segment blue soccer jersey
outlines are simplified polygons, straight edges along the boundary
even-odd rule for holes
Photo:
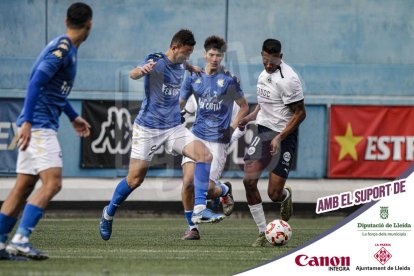
[[[145,127],[156,129],[166,129],[174,127],[180,124],[181,120],[179,101],[180,90],[185,71],[185,64],[173,64],[164,53],[156,53],[147,56],[142,66],[150,61],[157,62],[153,69],[149,74],[145,76],[144,84],[145,90],[145,97],[143,101],[139,112],[134,122]]]
[[[191,131],[198,137],[206,141],[222,143],[228,143],[230,138],[228,134],[231,122],[234,101],[244,96],[237,78],[232,75],[225,69],[221,68],[217,74],[209,75],[202,73],[201,76],[193,73],[186,78],[180,92],[180,98],[187,100],[193,93],[197,102],[196,118]]]
[[[73,46],[70,40],[66,35],[62,35],[51,41],[43,50],[38,57],[32,69],[25,104],[17,120],[17,125],[20,126],[26,121],[31,122],[33,128],[45,128],[57,130],[59,127],[59,118],[68,103],[66,99],[72,88],[76,74],[77,62],[77,48]],[[32,85],[37,81],[42,84],[40,86]],[[42,81],[38,81],[39,76],[41,76]]]

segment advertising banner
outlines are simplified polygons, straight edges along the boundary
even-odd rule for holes
[[[414,112],[414,108],[410,107],[364,106],[332,106],[330,112],[328,177],[333,178],[394,178],[403,172],[414,161]]]
[[[16,145],[17,145],[17,138],[18,132],[16,124],[16,120],[22,108],[23,104],[23,100],[9,99],[1,99],[0,104],[1,108],[0,109],[0,173],[15,173],[16,168],[17,154],[18,153]]]

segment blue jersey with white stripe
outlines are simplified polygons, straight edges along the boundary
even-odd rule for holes
[[[40,91],[36,101],[27,103],[34,106],[33,111],[32,128],[45,128],[57,130],[59,127],[59,118],[67,102],[66,99],[72,88],[76,74],[77,62],[77,48],[73,46],[70,40],[65,34],[52,40],[43,50],[37,58],[31,73],[30,80],[31,82],[35,73],[39,70],[46,74],[49,80],[44,86],[40,87]],[[17,120],[17,125],[20,126],[25,122],[25,108],[23,108]],[[32,93],[29,88],[27,93]]]
[[[206,141],[222,143],[228,143],[230,138],[228,134],[231,122],[234,101],[244,96],[244,94],[240,86],[239,80],[222,67],[216,74],[208,75],[203,72],[200,76],[194,73],[187,76],[181,89],[180,98],[187,100],[193,93],[197,102],[197,107],[196,118],[191,131],[198,137]]]
[[[181,121],[179,102],[179,94],[185,71],[185,64],[175,64],[170,61],[165,54],[161,53],[149,54],[142,65],[146,64],[150,61],[157,62],[149,74],[145,76],[144,84],[145,88],[145,97],[143,101],[139,112],[134,122],[145,127],[156,129],[168,129],[179,125]]]

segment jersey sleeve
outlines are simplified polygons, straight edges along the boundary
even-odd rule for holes
[[[54,75],[60,68],[64,63],[65,59],[69,52],[70,46],[69,42],[67,38],[62,38],[57,42],[55,47],[51,47],[49,51],[45,56],[43,60],[42,60],[36,70],[40,70],[46,74],[50,77],[53,77]]]
[[[300,79],[296,76],[291,76],[287,81],[283,87],[282,99],[284,104],[286,105],[303,100],[304,98],[302,85]]]
[[[138,63],[137,67],[141,67],[150,62],[157,62],[157,63],[153,68],[153,72],[158,72],[162,66],[159,66],[162,64],[158,64],[160,60],[164,59],[163,58],[163,54],[161,53],[153,53],[146,56],[143,62]]]
[[[190,73],[186,73],[185,78],[185,80],[184,80],[180,90],[180,99],[187,100],[188,100],[193,93],[192,86],[192,74]]]

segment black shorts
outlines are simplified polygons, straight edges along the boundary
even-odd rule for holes
[[[254,136],[244,157],[244,161],[249,161],[258,160],[270,171],[281,177],[287,179],[291,168],[293,159],[296,152],[298,136],[298,131],[297,129],[292,133],[285,138],[281,143],[281,147],[279,153],[272,156],[270,152],[270,144],[273,138],[279,133],[268,128],[260,125],[258,125],[257,132]]]

